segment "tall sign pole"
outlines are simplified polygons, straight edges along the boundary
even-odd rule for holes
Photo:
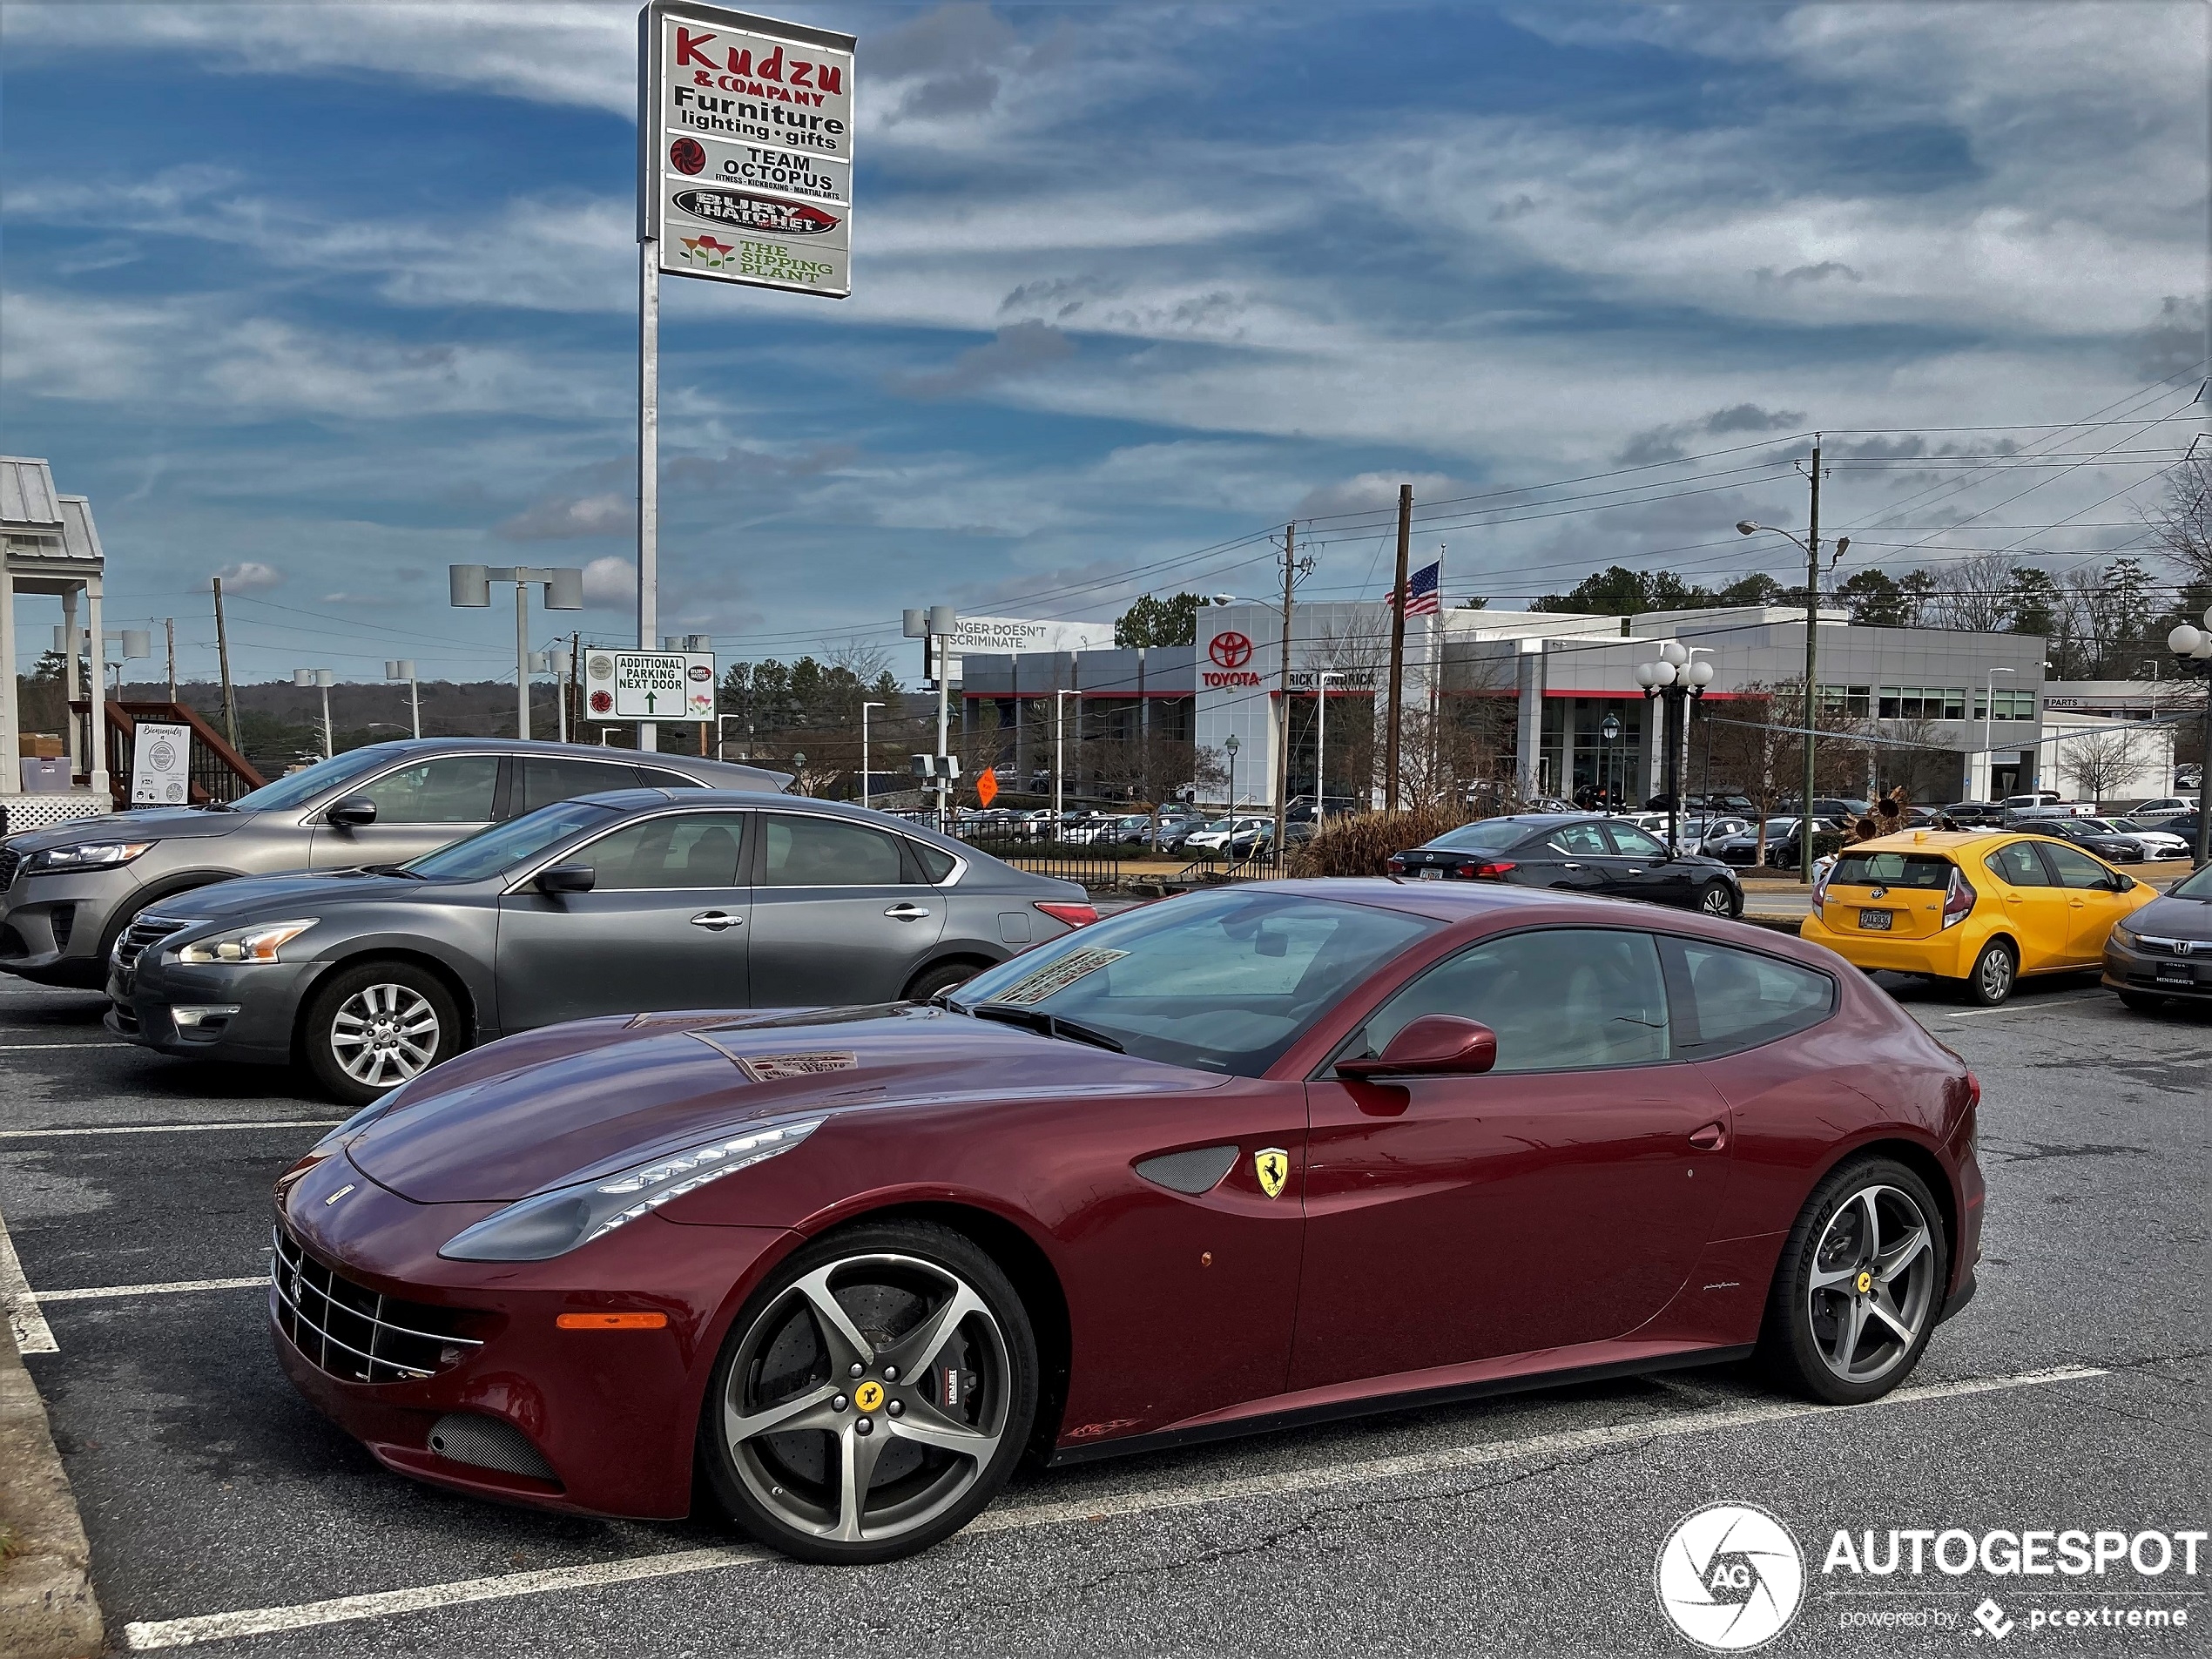
[[[1385,773],[1385,811],[1396,812],[1399,803],[1399,774],[1406,590],[1409,579],[1409,562],[1413,486],[1409,483],[1399,486],[1395,584],[1393,590],[1388,673],[1388,704],[1386,712]]]
[[[639,284],[637,645],[648,652],[658,643],[658,321],[662,273],[841,299],[849,297],[855,37],[685,0],[653,0],[639,12],[639,144],[637,185]],[[655,722],[637,725],[638,748],[656,749]]]
[[[1804,711],[1803,796],[1801,806],[1800,846],[1801,879],[1809,887],[1813,877],[1814,799],[1817,775],[1816,730],[1818,703],[1817,682],[1819,608],[1819,521],[1822,446],[1819,434],[1816,434],[1811,457],[1809,521],[1807,542],[1808,564]]]

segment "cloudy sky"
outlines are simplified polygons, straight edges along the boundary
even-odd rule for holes
[[[1825,523],[1898,569],[1999,547],[2054,569],[2142,539],[2134,515],[2204,415],[2208,8],[2195,1],[1651,6],[1647,5],[794,6],[786,15],[860,36],[854,299],[837,303],[671,279],[663,332],[664,628],[713,633],[725,656],[785,656],[896,637],[899,608],[940,600],[995,614],[1108,617],[1143,590],[1265,591],[1271,525],[1311,518],[1314,597],[1371,597],[1385,582],[1382,505],[1416,484],[1421,551],[1447,543],[1447,592],[1508,605],[1615,561],[1723,580],[1787,562],[1728,529],[1743,516],[1801,523],[1809,433],[1830,433]],[[212,668],[206,577],[227,570],[238,671],[251,678],[312,662],[362,678],[404,652],[428,676],[512,673],[509,625],[445,604],[448,563],[580,564],[590,572],[588,637],[632,629],[634,7],[620,4],[10,3],[0,67],[0,372],[8,448],[51,457],[62,489],[91,495],[111,561],[111,627],[175,616],[187,676]]]

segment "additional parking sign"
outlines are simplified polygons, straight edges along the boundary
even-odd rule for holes
[[[662,273],[843,298],[849,297],[854,37],[680,0],[654,0],[640,15],[639,237],[656,242]]]
[[[717,706],[716,661],[712,654],[595,649],[587,653],[585,664],[587,707],[592,718],[651,722],[706,721],[714,718]]]

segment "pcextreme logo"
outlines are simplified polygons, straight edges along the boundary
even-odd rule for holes
[[[1787,1629],[1799,1609],[1804,1589],[1804,1560],[1792,1535],[1773,1514],[1755,1506],[1719,1502],[1694,1512],[1679,1521],[1661,1547],[1654,1575],[1659,1606],[1683,1636],[1711,1652],[1747,1652],[1768,1643]]]

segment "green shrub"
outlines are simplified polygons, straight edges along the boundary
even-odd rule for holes
[[[1284,873],[1291,876],[1379,876],[1387,873],[1385,862],[1394,853],[1420,845],[1470,820],[1470,813],[1461,806],[1449,805],[1386,813],[1377,812],[1345,815],[1326,822],[1311,840],[1291,844]]]

